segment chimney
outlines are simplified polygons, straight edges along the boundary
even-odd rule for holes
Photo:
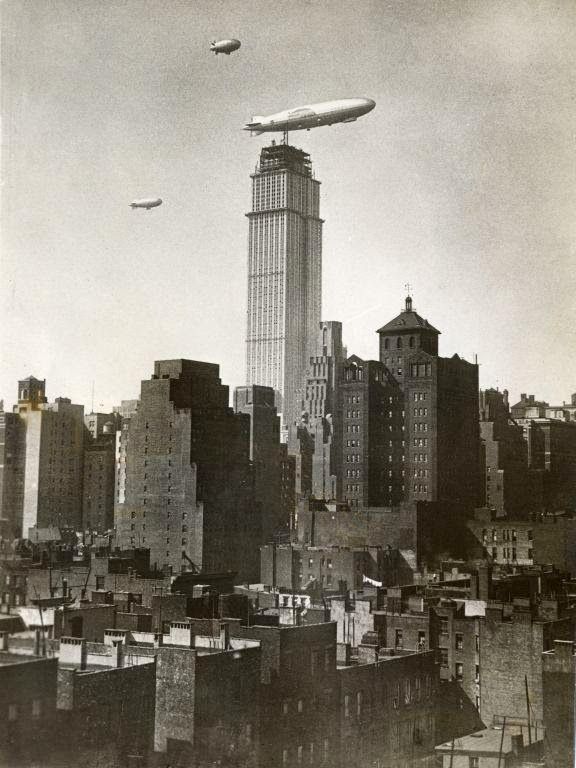
[[[36,628],[34,632],[34,656],[40,656],[44,655],[42,652],[43,641],[42,634],[42,629]]]
[[[228,623],[221,623],[220,630],[220,638],[223,650],[230,650],[230,628]]]
[[[67,599],[68,595],[68,582],[66,578],[62,578],[62,597]]]
[[[67,664],[78,665],[82,671],[86,668],[87,658],[87,653],[86,640],[83,638],[65,637],[61,637],[59,645],[59,663],[62,665]]]
[[[5,652],[9,651],[9,632],[3,630],[0,634],[0,650]]]
[[[114,653],[116,664],[115,663],[116,668],[120,668],[124,667],[125,651],[125,645],[122,639],[114,642]]]
[[[351,643],[337,643],[337,662],[346,666],[350,666],[351,663],[352,653]]]

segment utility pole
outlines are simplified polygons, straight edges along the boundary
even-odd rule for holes
[[[504,736],[506,724],[506,716],[504,716],[503,719],[502,728],[502,732],[499,751],[498,760],[498,768],[501,768],[501,762],[503,750]]]
[[[530,746],[532,744],[531,725],[530,701],[529,696],[528,682],[527,675],[525,675],[525,689],[527,710],[528,726],[528,738]]]

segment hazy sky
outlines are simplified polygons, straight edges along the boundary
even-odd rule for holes
[[[251,116],[333,98],[365,96],[378,102],[375,110],[355,123],[290,134],[292,143],[310,152],[321,186],[321,214],[324,219],[322,318],[342,321],[349,352],[377,359],[377,329],[402,309],[405,282],[412,284],[415,308],[441,330],[440,354],[479,358],[481,386],[509,387],[513,400],[524,390],[556,403],[576,392],[576,3],[519,0],[395,1],[267,0],[4,0],[2,7],[3,180],[0,397],[14,403],[17,379],[30,374],[46,379],[49,399],[62,394],[90,407],[94,379],[96,409],[102,410],[139,393],[141,379],[150,377],[155,359],[185,357],[219,363],[225,384],[244,384],[247,234],[251,171],[270,136],[251,137],[240,129]],[[241,38],[242,48],[230,57],[210,54],[210,39]],[[165,205],[150,212],[129,209],[130,200],[161,195]]]

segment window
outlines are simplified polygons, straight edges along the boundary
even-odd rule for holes
[[[17,720],[18,714],[18,709],[16,704],[9,704],[8,709],[8,720],[12,722],[16,720]]]
[[[32,704],[32,717],[36,718],[40,717],[41,713],[41,700],[37,699],[33,699]]]
[[[480,766],[479,757],[475,756],[469,756],[468,761],[469,768],[480,768]]]
[[[455,636],[455,649],[458,650],[462,650],[463,648],[463,635],[460,633],[456,633]]]
[[[360,717],[362,713],[362,691],[358,691],[356,695],[356,711],[357,717]]]
[[[402,648],[403,646],[403,631],[400,629],[396,629],[395,632],[395,647],[398,648]]]
[[[285,715],[289,713],[289,702],[290,701],[286,700],[282,702],[282,714]]]
[[[289,754],[287,749],[284,749],[282,752],[282,763],[283,765],[287,765],[288,764]]]
[[[298,763],[302,763],[303,753],[303,746],[301,745],[299,745],[297,749],[297,759]]]
[[[477,663],[475,666],[475,682],[479,682],[480,680],[480,667]]]
[[[298,699],[297,706],[297,711],[300,713],[304,712],[303,711],[303,701],[302,699]]]
[[[426,632],[424,631],[418,631],[418,650],[423,652],[426,648]]]
[[[446,617],[442,617],[441,615],[440,620],[440,632],[443,633],[447,634],[448,632],[448,618]]]
[[[347,693],[344,697],[344,717],[349,719],[350,715],[350,698],[348,694]]]
[[[459,662],[455,664],[455,678],[458,682],[463,680],[463,664]]]
[[[448,649],[446,648],[439,648],[440,663],[442,667],[448,668]]]

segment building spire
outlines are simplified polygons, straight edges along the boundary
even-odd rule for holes
[[[405,301],[405,311],[412,311],[412,299],[410,295],[411,287],[409,283],[405,283],[405,287],[407,294]]]

